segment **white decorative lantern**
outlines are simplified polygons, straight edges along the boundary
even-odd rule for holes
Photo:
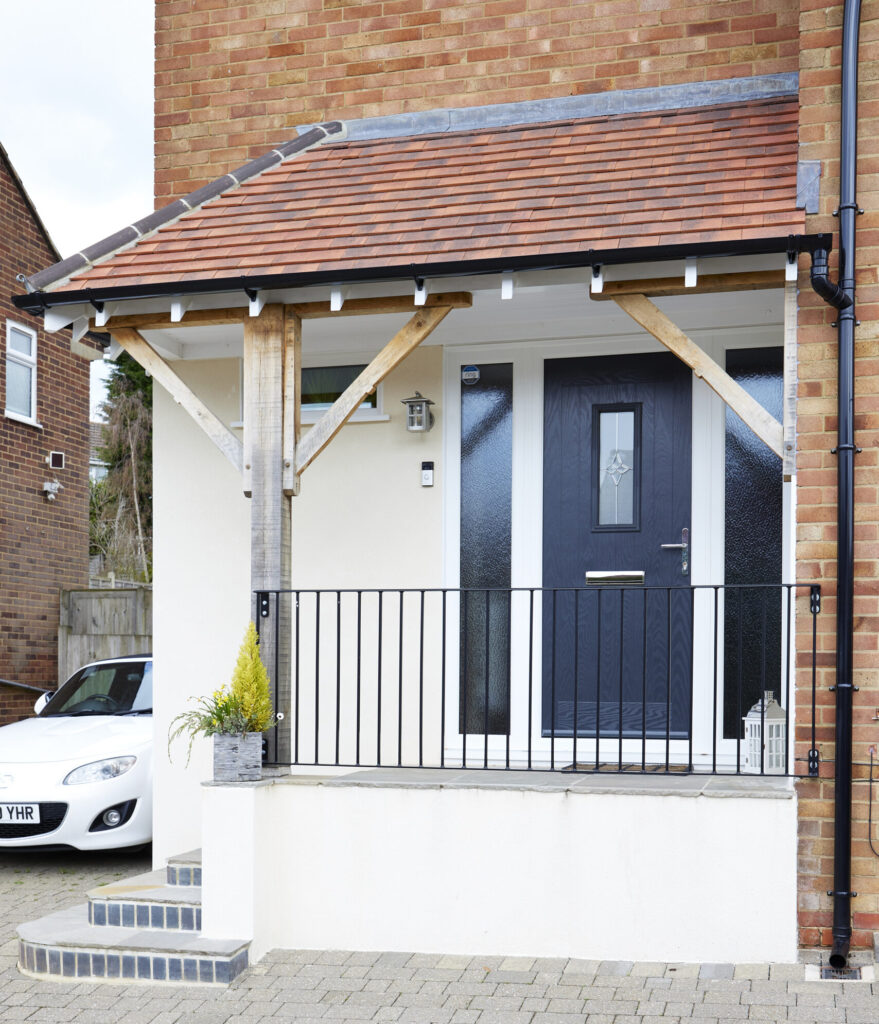
[[[429,407],[435,402],[423,397],[417,390],[413,397],[402,400],[401,404],[407,406],[407,414],[406,427],[409,432],[428,432],[434,424],[434,416]]]
[[[786,716],[784,710],[775,699],[772,691],[766,691],[743,719],[745,731],[745,754],[743,770],[750,773],[781,774],[785,773],[785,764],[787,741]]]

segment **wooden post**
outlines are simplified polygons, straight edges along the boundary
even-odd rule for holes
[[[244,458],[251,496],[251,589],[255,592],[289,589],[291,585],[291,502],[283,487],[285,327],[283,305],[266,305],[258,317],[244,320]],[[277,743],[269,742],[269,759],[283,763],[291,762],[291,666],[289,616],[290,598],[287,594],[278,601],[272,595],[265,612],[257,604],[254,615],[260,630],[260,651],[271,681],[275,710],[285,715],[277,730]]]

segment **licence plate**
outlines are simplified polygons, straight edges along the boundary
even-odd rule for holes
[[[13,824],[27,824],[40,823],[40,807],[39,803],[29,804],[22,804],[0,803],[0,823]]]

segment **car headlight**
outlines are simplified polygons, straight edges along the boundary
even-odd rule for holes
[[[118,777],[131,769],[137,760],[135,756],[122,756],[94,762],[78,767],[69,773],[63,780],[64,785],[75,785],[100,781]]]

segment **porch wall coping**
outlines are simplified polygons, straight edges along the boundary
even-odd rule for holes
[[[517,770],[445,769],[419,768],[379,768],[359,770],[345,774],[302,774],[278,775],[252,782],[231,783],[207,781],[204,786],[262,787],[279,785],[416,789],[474,789],[560,793],[575,795],[600,795],[695,797],[769,799],[792,800],[796,795],[792,779],[786,777],[698,775],[656,775],[579,774]]]

